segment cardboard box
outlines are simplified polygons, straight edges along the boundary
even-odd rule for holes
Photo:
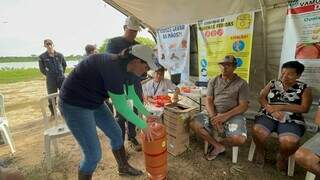
[[[164,113],[167,113],[167,115],[172,116],[174,118],[179,118],[185,119],[189,117],[194,113],[195,113],[197,108],[195,107],[189,107],[182,104],[176,103],[172,103],[167,105],[164,107]]]
[[[183,136],[180,135],[180,138],[179,136],[171,135],[173,134],[168,134],[167,138],[167,148],[168,152],[174,156],[177,156],[181,154],[187,150],[189,146],[189,135]]]
[[[173,103],[168,105],[164,107],[164,123],[167,128],[168,133],[175,135],[179,134],[183,134],[188,132],[188,123],[193,114],[196,112],[196,107],[190,107],[177,103]]]
[[[185,134],[187,133],[188,135],[188,129],[187,124],[183,121],[176,120],[179,122],[175,122],[171,120],[173,119],[171,119],[166,116],[165,118],[164,116],[164,123],[166,127],[167,132],[171,134],[177,135],[180,134]]]
[[[175,156],[179,155],[185,151],[189,146],[189,139],[188,124],[189,120],[196,111],[196,107],[190,107],[177,103],[173,103],[165,106],[164,111],[164,123],[166,127],[166,130],[168,134],[168,144],[167,148],[169,153]]]

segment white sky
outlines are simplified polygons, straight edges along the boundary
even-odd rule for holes
[[[86,44],[97,44],[99,47],[104,39],[123,35],[123,25],[126,17],[122,14],[101,0],[0,0],[0,56],[28,56],[32,54],[38,55],[45,51],[43,44],[44,38],[51,38],[54,42],[56,50],[64,54],[65,56],[73,54],[84,54],[84,48]],[[140,36],[145,36],[152,39],[152,36],[144,30],[137,35]]]

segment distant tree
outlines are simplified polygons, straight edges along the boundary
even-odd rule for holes
[[[155,46],[156,45],[154,40],[151,39],[146,37],[136,37],[136,39],[135,40],[141,44],[148,46],[153,49]],[[101,53],[105,53],[106,51],[106,49],[108,45],[109,40],[108,38],[104,40],[102,44],[98,49],[98,52]]]
[[[104,40],[102,44],[98,49],[98,52],[101,53],[105,53],[106,52],[106,48],[108,44],[109,40],[108,38]]]
[[[155,41],[149,38],[145,37],[137,37],[135,40],[141,44],[148,46],[153,49],[154,48],[156,44]]]
[[[37,57],[39,55],[31,54],[31,57]]]

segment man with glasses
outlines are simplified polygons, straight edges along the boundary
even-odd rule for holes
[[[49,94],[56,93],[61,86],[65,78],[64,73],[67,66],[66,62],[63,55],[60,53],[54,50],[54,45],[52,40],[50,39],[45,39],[44,42],[44,46],[47,50],[46,52],[42,53],[39,57],[39,68],[42,74],[46,76],[47,93]],[[54,115],[53,106],[52,107],[52,102],[49,102],[49,108],[52,116]]]
[[[198,135],[212,145],[206,157],[208,161],[215,159],[220,154],[224,152],[226,145],[233,146],[238,146],[244,144],[247,137],[246,122],[244,117],[242,114],[247,110],[249,101],[249,87],[246,81],[241,78],[236,74],[234,72],[237,66],[237,62],[235,57],[231,55],[227,55],[219,65],[221,71],[220,75],[210,80],[208,84],[208,88],[206,100],[206,112],[202,112],[196,115],[194,119],[190,122],[190,126],[194,131]],[[212,136],[214,130],[219,132],[226,137],[219,141]]]

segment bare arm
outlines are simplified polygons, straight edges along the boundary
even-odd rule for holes
[[[154,100],[152,96],[144,96],[144,98],[147,102],[154,103]]]
[[[259,102],[262,107],[265,108],[269,105],[268,101],[267,100],[267,96],[270,90],[271,83],[270,85],[270,83],[266,85],[260,92]]]
[[[279,105],[274,105],[275,109],[278,109],[278,111],[285,111],[299,113],[306,113],[308,112],[310,107],[312,103],[312,94],[311,87],[310,89],[309,87],[305,89],[302,95],[302,103],[300,105],[298,104]]]
[[[214,97],[212,96],[207,96],[206,99],[206,103],[205,105],[210,118],[214,118],[212,117],[216,116],[217,113],[216,113],[214,105]]]
[[[173,101],[176,102],[178,101],[178,96],[180,93],[180,89],[177,87],[175,90],[174,94],[173,95]]]
[[[230,118],[237,115],[242,114],[247,111],[249,102],[245,100],[240,100],[239,103],[239,105],[228,111],[224,113],[226,116],[228,120]]]

